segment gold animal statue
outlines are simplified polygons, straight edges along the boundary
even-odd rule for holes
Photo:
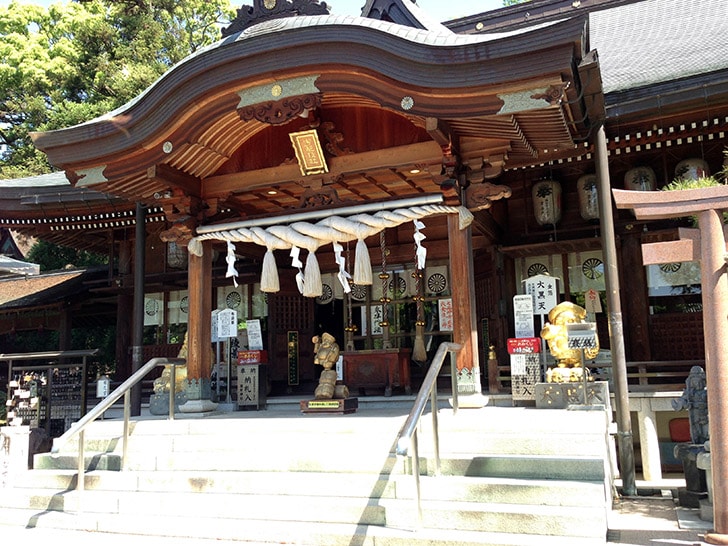
[[[169,391],[170,387],[172,365],[165,365],[162,373],[160,377],[154,380],[153,385],[154,394],[161,394]],[[183,392],[186,388],[187,378],[187,365],[175,365],[175,393]],[[177,357],[186,359],[188,355],[188,336],[185,332],[184,340]]]
[[[567,301],[559,304],[550,310],[548,317],[548,321],[541,330],[541,337],[547,341],[550,352],[557,362],[557,367],[548,369],[546,375],[546,381],[559,383],[568,382],[574,382],[583,380],[581,364],[581,349],[570,349],[568,345],[567,324],[585,323],[586,309]],[[594,359],[599,351],[599,344],[597,339],[596,347],[584,349],[584,359]],[[592,380],[588,370],[586,369],[587,379]]]
[[[340,353],[340,349],[333,336],[327,333],[323,333],[322,336],[314,336],[312,340],[314,344],[314,364],[321,365],[324,369],[321,373],[318,386],[315,390],[314,395],[316,399],[346,399],[349,395],[348,388],[344,385],[337,385],[337,373],[334,367],[338,359]]]

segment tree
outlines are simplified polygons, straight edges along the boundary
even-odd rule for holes
[[[31,248],[28,252],[26,259],[40,266],[41,271],[50,271],[63,269],[69,267],[85,267],[104,264],[108,261],[106,257],[87,252],[53,244],[39,239]]]
[[[220,38],[220,26],[230,21],[235,13],[228,0],[81,0],[53,4],[48,8],[11,2],[9,6],[0,8],[0,179],[49,172],[51,168],[44,155],[34,149],[28,133],[71,126],[104,114],[130,101],[176,63],[188,55]]]

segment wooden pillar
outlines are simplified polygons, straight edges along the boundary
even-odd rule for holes
[[[453,342],[460,344],[462,348],[457,354],[458,388],[458,394],[482,394],[481,378],[478,354],[478,339],[476,315],[471,231],[469,227],[463,230],[459,229],[459,217],[455,214],[447,215],[450,269],[452,292],[453,324]]]
[[[143,342],[145,290],[146,266],[146,206],[142,203],[136,203],[135,226],[134,273],[133,314],[132,345],[132,374],[136,373],[143,365]],[[131,416],[141,416],[141,383],[137,383],[131,390]]]
[[[649,303],[647,293],[647,278],[645,268],[642,261],[641,246],[641,234],[635,234],[622,237],[620,278],[630,279],[628,283],[624,283],[624,290],[621,295],[626,318],[625,322],[631,326],[626,333],[626,344],[629,349],[629,359],[635,361],[648,361],[652,359],[651,355],[649,331]]]
[[[69,307],[64,307],[60,310],[59,327],[58,325],[59,339],[59,351],[64,351],[71,350],[72,338],[72,319]]]
[[[117,297],[116,330],[115,358],[116,364],[115,376],[117,380],[126,380],[131,374],[131,363],[129,349],[131,344],[132,332],[133,296],[127,293],[119,293]],[[130,241],[122,241],[120,244],[118,260],[118,273],[123,286],[125,281],[132,272],[131,261],[132,250]]]
[[[211,389],[210,380],[212,364],[211,337],[212,287],[212,246],[210,241],[204,241],[203,246],[203,255],[199,257],[193,254],[189,255],[188,269],[189,313],[187,338],[188,345],[187,368],[187,387],[186,391],[188,402],[179,407],[181,412],[191,412],[210,411],[216,408],[216,404],[211,403]]]

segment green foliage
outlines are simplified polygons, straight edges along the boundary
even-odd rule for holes
[[[712,176],[704,177],[697,179],[685,179],[681,177],[677,177],[671,182],[663,187],[662,190],[669,191],[696,189],[713,187],[728,184],[728,166],[725,166],[717,177]],[[691,216],[690,221],[693,226],[698,226],[698,221],[697,216]],[[723,212],[723,222],[728,224],[728,212]],[[725,154],[728,158],[728,149]]]
[[[69,266],[75,268],[86,267],[108,263],[107,257],[80,250],[70,248],[53,244],[39,239],[31,248],[27,254],[26,259],[31,262],[40,265],[41,271],[50,271],[68,268]]]
[[[81,328],[73,328],[71,334],[71,346],[73,350],[88,350],[99,349],[99,355],[88,361],[88,376],[92,378],[104,373],[111,374],[115,373],[116,329],[114,325],[100,325],[91,327],[87,326]]]
[[[703,177],[705,178],[693,179],[689,179],[677,178],[662,188],[663,190],[670,191],[690,189],[695,189],[712,187],[720,185],[724,185],[724,183],[713,177]]]
[[[230,21],[235,13],[228,0],[159,0],[154,2],[133,0],[86,0],[54,3],[48,8],[13,1],[6,7],[0,7],[0,175],[4,178],[49,172],[50,168],[45,158],[32,144],[30,132],[63,128],[90,120],[123,105],[138,95],[171,67],[188,55],[220,38],[220,26]]]
[[[503,0],[503,5],[504,7],[525,3],[532,1],[530,0]]]

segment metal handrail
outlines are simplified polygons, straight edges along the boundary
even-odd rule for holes
[[[404,456],[410,455],[412,472],[415,482],[415,496],[418,520],[418,525],[422,527],[422,515],[417,427],[426,405],[428,397],[430,398],[432,418],[435,461],[435,475],[440,475],[440,463],[437,396],[437,378],[442,367],[446,353],[450,353],[453,414],[457,413],[458,405],[456,358],[456,353],[463,347],[459,344],[448,342],[442,342],[439,346],[433,358],[411,410],[397,437],[396,448],[397,455]]]
[[[124,424],[122,442],[122,470],[126,470],[126,466],[131,400],[130,392],[132,388],[144,378],[150,371],[158,366],[171,365],[169,412],[168,419],[174,420],[174,407],[176,376],[176,366],[185,364],[187,360],[180,358],[167,358],[157,357],[150,360],[121,384],[105,398],[75,423],[61,436],[53,440],[51,454],[57,455],[61,447],[77,434],[79,443],[78,454],[78,476],[76,489],[80,491],[84,489],[85,464],[84,457],[84,435],[86,427],[95,420],[100,417],[120,398],[124,395]]]

